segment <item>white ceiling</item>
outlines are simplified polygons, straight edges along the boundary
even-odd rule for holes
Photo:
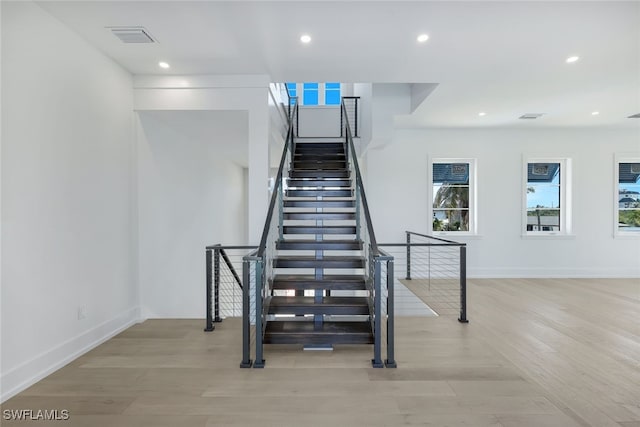
[[[579,126],[640,127],[640,120],[625,118],[640,111],[640,2],[595,2],[453,1],[443,2],[421,1],[237,1],[175,1],[104,1],[37,2],[46,10],[134,74],[268,74],[273,81],[311,81],[437,83],[438,87],[412,115],[398,118],[395,123],[404,126],[454,127],[515,126]],[[107,26],[143,26],[160,42],[152,45],[125,45],[109,32]],[[546,113],[543,118],[533,121],[516,120],[523,113]],[[425,45],[416,43],[417,34],[429,33],[430,39]],[[300,44],[299,38],[305,32],[314,38],[309,45]],[[170,70],[159,70],[158,60],[166,60],[172,65]],[[565,58],[578,54],[581,59],[575,64],[565,64]]]

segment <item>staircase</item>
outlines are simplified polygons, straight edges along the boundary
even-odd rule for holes
[[[263,344],[301,344],[308,348],[331,348],[335,344],[373,344],[372,367],[394,367],[393,274],[393,258],[377,246],[345,105],[342,103],[342,138],[313,140],[295,138],[298,108],[294,99],[290,107],[289,126],[260,243],[257,249],[243,258],[243,339],[241,367],[265,367]],[[388,359],[382,359],[383,340]],[[256,350],[252,361],[251,346],[254,341]]]
[[[373,344],[369,301],[366,295],[366,279],[362,272],[365,267],[365,259],[362,253],[363,241],[357,238],[356,204],[351,175],[347,162],[346,144],[340,141],[330,142],[296,142],[283,201],[283,221],[282,238],[276,242],[277,255],[273,259],[273,267],[277,270],[270,286],[275,295],[270,300],[269,313],[276,316],[266,326],[264,342],[274,344],[302,344],[309,348],[329,346],[340,343]]]

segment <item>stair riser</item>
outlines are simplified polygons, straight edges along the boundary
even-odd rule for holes
[[[351,180],[299,180],[289,179],[287,183],[289,187],[344,187],[351,188]]]
[[[320,345],[345,344],[373,344],[373,337],[370,335],[346,335],[348,334],[333,335],[321,334],[323,335],[303,334],[270,334],[265,334],[264,342],[268,344],[297,344]]]
[[[353,307],[345,306],[347,307],[325,307],[321,304],[314,306],[286,306],[270,307],[269,314],[283,314],[306,315],[368,315],[369,311],[368,307],[355,306]]]
[[[292,163],[291,169],[313,170],[336,169],[347,169],[346,162],[328,161],[324,162],[304,161],[296,161]]]
[[[307,200],[284,200],[284,208],[347,208],[351,208],[355,207],[355,201],[349,200],[338,201],[332,200],[311,201]]]
[[[291,170],[288,175],[292,178],[314,178],[318,179],[325,178],[348,178],[350,175],[350,171],[347,169],[338,169],[334,170]]]
[[[315,197],[319,196],[328,197],[352,197],[352,190],[286,190],[286,197]]]
[[[342,283],[332,283],[308,281],[303,281],[299,282],[276,282],[272,284],[272,289],[277,290],[328,290],[332,291],[336,290],[366,290],[366,285],[363,283],[350,283],[346,282]]]
[[[353,269],[364,268],[365,264],[363,260],[289,260],[273,259],[273,268],[315,268],[338,269]]]
[[[327,241],[323,242],[306,242],[302,243],[291,241],[287,242],[278,242],[276,245],[276,249],[281,250],[355,250],[361,250],[362,246],[361,242],[344,243],[340,242],[336,243]]]
[[[283,219],[288,220],[355,220],[355,213],[289,213],[285,212],[283,215]]]
[[[283,231],[284,234],[309,234],[316,235],[320,234],[341,235],[355,235],[356,231],[356,227],[338,227],[334,228],[318,227],[300,227],[284,226]]]

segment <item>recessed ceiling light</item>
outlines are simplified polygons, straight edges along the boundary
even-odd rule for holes
[[[301,42],[306,44],[311,42],[311,37],[309,35],[305,34],[301,36],[300,39]]]
[[[580,59],[579,56],[571,56],[566,59],[566,63],[574,63],[578,61]]]
[[[485,112],[481,112],[477,114],[480,116],[484,116],[487,114]]]
[[[421,43],[422,43],[426,42],[429,38],[430,37],[426,34],[421,34],[417,37],[417,41]]]
[[[591,114],[594,116],[601,114],[598,112],[600,111],[593,111]]]
[[[544,113],[528,113],[519,117],[519,119],[529,119],[534,120],[532,119],[537,119],[543,116]]]
[[[171,68],[170,67],[170,65],[166,62],[162,61],[161,60],[158,64],[159,67],[165,69]]]

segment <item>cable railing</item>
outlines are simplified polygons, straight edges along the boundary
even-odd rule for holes
[[[459,322],[467,323],[466,244],[410,231],[406,231],[406,242],[400,243],[382,243],[378,245],[394,257],[398,272],[404,273],[399,280],[404,285],[423,301],[440,316],[457,316]]]
[[[344,106],[341,110],[341,137],[345,137],[344,128],[345,121],[349,121],[352,137],[356,138],[360,137],[360,116],[359,118],[360,110],[360,97],[352,96],[347,96],[342,98],[342,102]]]
[[[227,317],[242,317],[242,301],[243,283],[242,279],[243,257],[255,250],[258,246],[223,246],[218,244],[206,247],[206,320],[205,331],[213,331],[215,327],[214,323],[218,323]]]
[[[352,134],[345,98],[343,98],[341,120],[342,129],[341,133],[345,138],[345,149],[352,179],[352,187],[355,194],[356,222],[356,239],[363,241],[363,256],[365,260],[364,270],[367,284],[371,326],[374,337],[374,356],[372,363],[374,367],[396,367],[394,356],[394,282],[393,278],[394,264],[393,257],[379,249],[376,239],[357,156]],[[387,357],[383,364],[382,357],[383,338],[385,342]],[[383,337],[383,328],[386,332]]]

